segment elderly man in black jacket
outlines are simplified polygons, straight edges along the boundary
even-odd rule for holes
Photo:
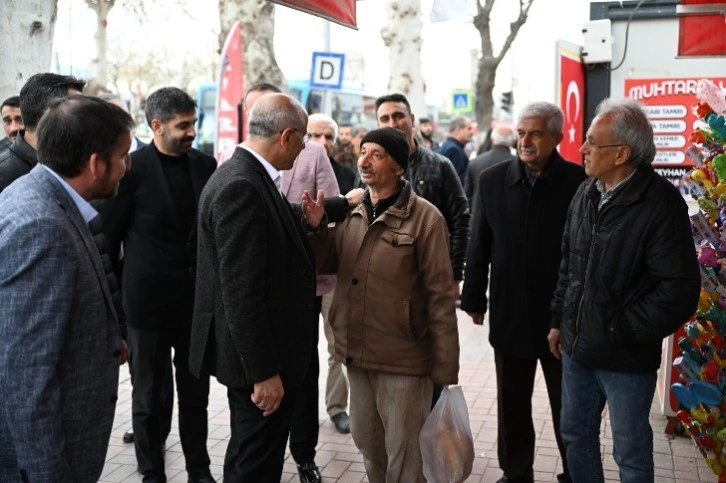
[[[478,191],[474,200],[472,236],[467,258],[461,306],[472,318],[475,324],[481,325],[487,308],[487,287],[489,291],[490,344],[494,347],[498,398],[498,450],[499,464],[504,473],[499,483],[533,483],[533,470],[535,437],[531,402],[537,363],[541,364],[547,386],[556,438],[565,469],[558,477],[559,482],[568,481],[564,449],[559,433],[561,364],[549,351],[547,340],[550,317],[549,305],[556,285],[560,257],[560,244],[568,206],[572,197],[585,176],[583,168],[563,159],[555,149],[562,139],[563,113],[557,106],[542,101],[527,105],[521,112],[517,128],[519,157],[492,167],[480,174]],[[491,270],[491,285],[487,276]]]
[[[584,156],[586,171],[592,178],[581,185],[572,201],[563,236],[560,276],[552,306],[552,329],[549,336],[551,353],[562,358],[563,373],[562,436],[566,446],[570,472],[574,482],[604,482],[600,455],[599,432],[602,411],[607,402],[613,436],[613,456],[620,469],[620,482],[627,483],[654,482],[653,437],[648,418],[655,389],[663,338],[671,334],[693,314],[699,297],[700,279],[686,204],[676,187],[655,172],[651,165],[655,152],[652,128],[638,101],[627,100],[606,100],[600,104],[580,151]]]

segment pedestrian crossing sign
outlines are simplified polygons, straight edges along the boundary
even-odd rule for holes
[[[468,113],[472,112],[473,107],[471,90],[465,89],[460,89],[452,91],[452,109],[451,109],[453,113]]]

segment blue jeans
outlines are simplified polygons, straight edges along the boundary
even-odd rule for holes
[[[570,475],[574,483],[604,483],[599,436],[602,411],[607,402],[614,446],[613,456],[619,467],[619,474],[621,483],[646,483],[654,481],[653,440],[652,428],[649,423],[649,416],[657,378],[656,371],[637,373],[616,372],[590,368],[574,361],[564,353],[562,359],[562,394],[561,435],[565,444]]]

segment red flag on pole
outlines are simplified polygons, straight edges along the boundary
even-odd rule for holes
[[[237,144],[240,140],[240,132],[243,127],[238,114],[238,106],[242,101],[244,96],[243,73],[243,56],[241,32],[242,30],[240,22],[236,22],[230,30],[223,46],[218,83],[217,112],[217,122],[215,150],[215,157],[218,163],[225,161],[231,157]]]
[[[275,3],[305,12],[331,21],[350,28],[357,29],[356,22],[356,13],[355,0],[269,0]]]

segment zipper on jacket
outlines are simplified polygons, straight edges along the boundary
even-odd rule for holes
[[[574,355],[574,351],[580,335],[580,323],[584,298],[591,268],[591,262],[590,255],[595,238],[595,234],[596,232],[602,217],[613,205],[609,204],[599,213],[595,212],[595,220],[591,232],[591,241],[586,252],[587,258],[587,265],[578,307],[577,314],[575,321],[575,335],[570,349],[572,354]]]

